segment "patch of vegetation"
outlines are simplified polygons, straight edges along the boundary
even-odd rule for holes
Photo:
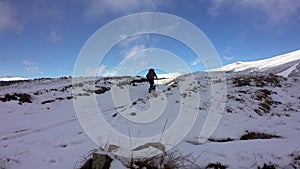
[[[226,107],[226,112],[229,113],[233,113],[233,109],[229,107],[227,109]]]
[[[296,108],[295,104],[289,103],[287,103],[284,108],[284,109],[282,110],[287,112],[288,111],[298,112],[300,111]]]
[[[250,132],[246,130],[246,133],[240,137],[240,140],[246,140],[261,139],[268,139],[277,138],[281,138],[281,136],[274,135],[270,134],[268,134],[257,132]]]
[[[209,138],[208,141],[215,142],[228,142],[233,141],[235,140],[231,138],[221,139],[217,139]]]
[[[211,163],[206,166],[205,169],[211,169],[209,168],[216,169],[225,169],[229,167],[226,165],[224,165],[219,162],[216,163]]]
[[[91,94],[95,92],[95,90],[89,89],[83,89],[83,91],[84,91]]]
[[[98,89],[94,90],[90,89],[82,89],[86,92],[88,93],[82,95],[88,96],[93,93],[97,94],[101,94],[105,93],[105,92],[110,90],[110,87],[100,86],[99,85]]]
[[[73,77],[69,76],[65,76],[58,78],[63,80],[67,79],[71,79]]]
[[[136,158],[128,158],[116,156],[112,157],[112,155],[101,154],[97,153],[100,150],[94,150],[89,153],[88,157],[84,157],[84,159],[79,163],[83,164],[82,167],[78,167],[81,169],[92,169],[96,168],[107,169],[110,167],[110,163],[112,162],[113,158],[120,161],[126,167],[130,169],[180,169],[201,168],[195,164],[196,158],[195,160],[191,154],[185,155],[182,154],[179,150],[175,149],[174,149],[167,152],[165,152],[161,154],[150,157]],[[102,150],[104,149],[99,148]]]
[[[262,115],[270,112],[271,107],[275,105],[282,104],[282,103],[278,101],[274,101],[270,95],[272,94],[276,94],[276,93],[270,90],[264,89],[260,89],[259,91],[258,89],[252,97],[253,98],[256,100],[260,101],[261,102],[257,105],[259,106],[258,109],[253,110],[258,114],[262,116]]]
[[[61,87],[63,88],[58,91],[64,92],[68,90],[70,88],[72,88],[72,85],[68,85],[63,87]]]
[[[41,102],[41,104],[45,104],[55,102],[55,100],[48,100]]]
[[[32,99],[31,95],[24,93],[17,93],[11,94],[13,95],[7,93],[6,95],[5,93],[4,97],[1,97],[0,100],[3,102],[10,101],[14,100],[19,101],[19,104],[26,103],[32,103]]]
[[[125,166],[131,169],[142,168],[153,169],[157,169],[161,168],[166,169],[183,169],[198,168],[200,167],[195,164],[195,160],[191,154],[185,155],[184,155],[178,150],[172,150],[159,155],[158,155],[148,158],[136,158],[129,159],[131,160],[126,163],[125,161]]]
[[[139,97],[136,101],[132,102],[132,105],[136,105],[140,102],[145,104],[146,103],[144,99],[140,98]]]
[[[249,91],[248,91],[241,90],[237,92],[244,94],[249,94]]]
[[[66,99],[69,100],[73,99],[75,97],[71,96],[67,96]]]
[[[44,94],[40,91],[37,91],[32,94],[36,95],[39,95]]]
[[[18,99],[15,95],[5,94],[5,96],[0,98],[1,101],[4,102],[14,100],[18,100]]]
[[[292,168],[297,169],[295,168],[300,168],[300,151],[296,151],[291,154],[290,155],[292,158],[292,163],[290,164]]]
[[[15,133],[20,133],[28,131],[30,129],[23,129],[19,130],[13,132]]]
[[[8,86],[14,84],[25,82],[31,81],[29,80],[15,80],[13,81],[0,81],[0,86]]]
[[[122,81],[115,85],[121,88],[122,90],[124,87],[125,86],[129,86],[130,85],[130,81],[129,81],[123,80],[125,81]]]
[[[137,86],[137,83],[142,83],[147,82],[147,79],[143,77],[139,78],[141,79],[135,79],[130,82],[130,85],[135,86]]]
[[[268,164],[264,163],[263,167],[258,166],[258,169],[276,169],[275,165],[270,163]]]
[[[247,75],[241,75],[234,78],[233,79],[233,84],[237,87],[251,86],[262,87],[268,86],[273,87],[281,87],[280,81],[283,79],[282,77],[275,75],[271,73],[270,74],[262,75],[250,75],[252,74],[245,76]]]
[[[78,93],[77,96],[90,96],[90,93]]]
[[[177,88],[178,86],[178,82],[176,81],[170,86],[173,88]]]
[[[74,88],[79,87],[83,87],[84,85],[84,83],[82,82],[80,83],[73,84],[72,88],[73,87]]]
[[[110,90],[110,87],[107,87],[103,86],[98,89],[94,91],[96,92],[94,93],[98,94],[102,94]]]

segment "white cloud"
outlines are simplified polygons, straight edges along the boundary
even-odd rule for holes
[[[17,16],[17,10],[11,5],[7,2],[3,1],[0,1],[0,33],[4,31],[8,31],[12,30],[14,31],[21,32],[23,28],[22,24],[20,24],[18,19]]]
[[[44,74],[42,73],[44,72],[40,72],[40,70],[38,66],[38,63],[37,62],[33,62],[28,60],[24,60],[23,62],[22,60],[22,64],[26,66],[25,68],[26,72],[32,75]]]
[[[119,44],[122,49],[119,54],[125,58],[125,60],[135,60],[143,56],[144,54],[142,51],[150,49],[151,48],[146,47],[146,44],[149,44],[150,39],[150,35],[148,34],[142,34],[144,35],[140,35],[129,37],[123,41],[122,40]],[[124,35],[123,35],[124,37],[126,36]]]
[[[207,13],[212,16],[215,17],[219,15],[219,9],[221,5],[224,1],[225,0],[212,0],[212,6],[208,9]]]
[[[182,26],[182,23],[178,21],[175,22],[171,25],[165,26],[162,28],[162,32],[171,33],[177,32],[179,27]],[[189,31],[185,32],[183,33],[189,33],[187,32]]]
[[[90,77],[90,76],[94,77],[92,76],[96,76],[96,69],[91,69],[93,68],[88,67],[85,72],[85,75]]]
[[[59,32],[55,31],[51,31],[47,39],[47,41],[52,42],[58,42],[62,40],[62,36]]]
[[[231,46],[227,46],[227,48],[221,53],[225,54],[228,54],[231,50]]]
[[[85,71],[85,75],[93,77],[94,76],[110,76],[125,75],[126,73],[130,74],[134,73],[129,71],[133,70],[133,66],[139,66],[146,67],[150,61],[146,60],[149,58],[145,58],[143,57],[147,56],[147,52],[149,52],[153,49],[149,48],[146,48],[145,45],[141,44],[132,45],[132,43],[127,43],[126,41],[125,44],[120,45],[124,48],[120,51],[120,55],[123,56],[123,60],[120,62],[118,66],[111,68],[110,68],[106,65],[100,65],[97,69],[88,67]]]
[[[107,66],[105,65],[100,65],[100,66],[97,71],[97,74],[101,75],[105,73],[106,71]]]
[[[124,34],[121,34],[119,37],[120,40],[124,40],[124,39],[128,38],[128,35]]]
[[[278,1],[270,0],[266,1],[256,0],[243,0],[245,1],[240,1],[240,6],[243,8],[251,8],[258,11],[266,17],[267,19],[266,25],[269,24],[274,27],[279,26],[279,24],[289,24],[289,22],[294,22],[293,20],[294,18],[299,16],[300,6],[300,1],[298,0],[276,0]]]
[[[232,56],[228,56],[231,50],[231,46],[227,46],[227,48],[223,51],[221,53],[221,57],[226,61],[231,61],[235,58]]]
[[[108,65],[100,65],[99,67],[95,69],[88,67],[86,70],[85,75],[89,77],[100,76],[112,76],[116,75],[117,72],[114,70],[109,70],[107,66]]]
[[[127,53],[127,55],[125,55],[123,60],[121,61],[117,67],[115,67],[113,72],[116,73],[113,75],[120,75],[118,76],[127,75],[133,75],[146,68],[152,62],[153,64],[153,55],[150,54],[156,49],[150,48],[145,48],[145,46],[143,45],[134,45]]]
[[[201,59],[199,58],[197,58],[191,62],[191,66],[195,66],[201,63]]]
[[[127,49],[131,48],[132,46],[140,44],[144,44],[150,40],[150,35],[148,34],[143,34],[134,36],[130,36],[123,34],[124,35],[120,35],[120,40],[124,40],[119,43],[119,44],[124,50]]]
[[[23,60],[25,61],[22,61],[22,65],[23,64],[27,66],[31,66],[38,65],[38,63],[27,60]]]
[[[223,59],[227,61],[231,61],[235,58],[233,56],[229,57],[230,56],[224,56]]]
[[[140,53],[141,55],[140,51],[145,49],[145,46],[143,45],[136,45],[132,46],[129,50],[127,49],[122,50],[120,54],[123,55],[126,60],[134,60],[138,58],[139,56],[140,58]]]
[[[278,28],[283,28],[290,24],[294,24],[299,22],[300,8],[300,0],[239,0],[241,1],[229,0],[226,1],[222,0],[214,0],[211,6],[207,12],[210,15],[215,17],[219,15],[224,11],[229,12],[233,12],[233,14],[238,15],[242,17],[242,19],[248,19],[252,22],[257,26],[267,30],[270,30]]]
[[[106,77],[110,77],[115,76],[119,73],[114,69],[110,70],[106,70],[103,74],[102,76]]]
[[[35,75],[40,74],[39,67],[37,66],[27,66],[26,69],[26,71],[32,75]]]
[[[152,10],[156,8],[160,1],[156,0],[87,0],[86,4],[87,4],[85,11],[85,14],[90,18],[98,18],[107,13],[111,14],[113,13],[128,14],[132,12],[137,12],[141,11]]]

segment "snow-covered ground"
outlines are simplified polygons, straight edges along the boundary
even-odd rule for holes
[[[226,82],[222,77],[222,72],[200,72],[180,76],[170,76],[167,80],[172,81],[176,77],[175,83],[160,82],[158,90],[151,94],[147,93],[148,82],[129,83],[136,77],[92,78],[77,78],[72,85],[72,78],[42,79],[31,80],[0,87],[0,168],[13,169],[46,168],[79,168],[90,151],[98,148],[91,138],[106,149],[108,145],[115,145],[114,152],[124,153],[126,148],[131,150],[139,146],[138,142],[130,142],[127,147],[123,145],[123,150],[116,148],[121,144],[121,140],[113,140],[111,135],[102,134],[102,138],[93,137],[92,133],[86,133],[87,127],[96,128],[105,124],[97,122],[101,110],[101,116],[117,131],[125,135],[130,133],[130,137],[144,138],[157,135],[162,135],[158,139],[153,139],[153,143],[170,139],[166,142],[174,146],[172,138],[182,133],[185,129],[189,129],[175,147],[183,154],[192,154],[195,158],[195,164],[201,168],[205,168],[209,163],[219,163],[230,168],[256,168],[261,167],[265,164],[274,166],[278,168],[300,168],[300,98],[299,59],[292,59],[287,62],[278,61],[274,57],[271,61],[277,64],[256,72],[232,71],[226,73]],[[200,143],[200,133],[207,117],[211,114],[216,101],[211,96],[224,95],[226,99],[220,122],[216,129],[206,142]],[[284,55],[289,56],[299,57],[299,51]],[[159,134],[163,131],[172,133],[168,135]],[[281,71],[270,74],[274,68]],[[215,87],[220,87],[222,91],[215,91]],[[184,119],[177,125],[179,117]],[[86,120],[91,123],[81,125]],[[97,105],[93,105],[93,98]],[[238,70],[234,67],[229,70]],[[82,114],[76,114],[79,110]],[[142,119],[144,123],[137,121]],[[171,129],[176,129],[174,133]]]

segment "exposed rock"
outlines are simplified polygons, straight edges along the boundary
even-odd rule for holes
[[[109,169],[110,167],[110,163],[111,165],[112,160],[108,155],[98,154],[94,154],[93,156],[93,160],[92,169]]]
[[[92,158],[86,161],[86,163],[79,169],[109,169],[110,167],[110,165],[113,160],[112,158],[107,155],[103,154],[99,154],[95,153]]]

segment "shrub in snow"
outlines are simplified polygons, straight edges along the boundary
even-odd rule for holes
[[[4,102],[14,100],[18,100],[19,102],[19,104],[26,103],[32,103],[32,99],[31,95],[24,93],[15,93],[12,95],[7,93],[6,95],[5,93],[5,96],[0,98],[1,101]]]
[[[209,168],[216,169],[225,169],[229,167],[227,165],[223,165],[219,162],[216,163],[211,163],[207,165],[205,169],[211,169]]]
[[[172,150],[152,157],[146,158],[148,157],[140,158],[133,158],[126,162],[124,162],[126,167],[133,169],[145,168],[162,169],[183,169],[196,168],[200,168],[194,162],[196,161],[192,155],[193,154],[183,155],[178,149],[174,149]]]

